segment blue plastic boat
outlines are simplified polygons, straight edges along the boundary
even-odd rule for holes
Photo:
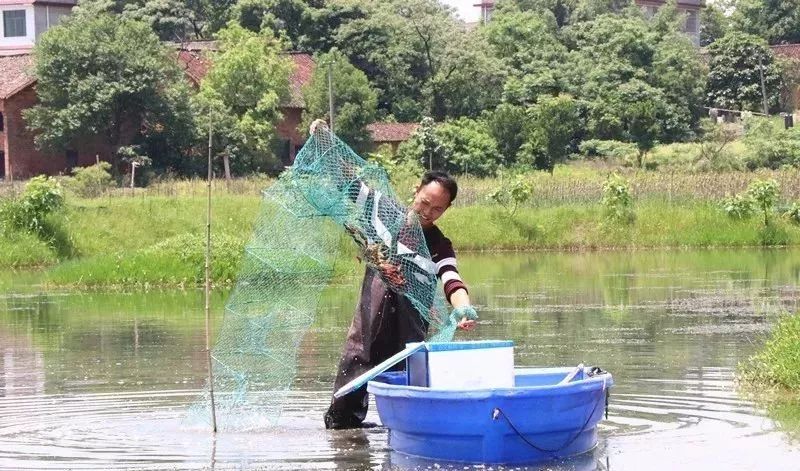
[[[597,444],[597,425],[603,416],[609,389],[613,384],[611,373],[581,367],[577,368],[516,368],[514,388],[471,390],[440,390],[408,385],[406,372],[389,372],[381,374],[368,383],[368,391],[374,395],[380,420],[389,430],[389,444],[395,451],[432,460],[493,464],[528,464],[569,457],[590,451]]]

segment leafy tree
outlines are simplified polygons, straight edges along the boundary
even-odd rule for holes
[[[763,73],[769,109],[778,109],[782,83],[782,71],[775,61],[773,54],[762,38],[735,31],[731,31],[724,37],[709,45],[708,52],[711,57],[709,67],[707,100],[710,106],[725,108],[758,111],[763,110],[762,101],[761,73]]]
[[[236,0],[82,0],[75,13],[79,15],[94,16],[101,13],[119,14],[126,18],[141,21],[150,25],[155,33],[163,40],[184,42],[188,40],[208,38],[223,26],[229,15],[229,10]]]
[[[663,120],[656,138],[663,143],[685,139],[693,135],[702,112],[705,69],[694,48],[684,34],[677,31],[680,22],[676,20],[675,10],[667,8],[662,16],[648,22],[640,14],[606,15],[593,20],[576,24],[564,32],[565,41],[571,50],[561,69],[564,79],[566,91],[581,100],[589,102],[589,122],[592,139],[630,140],[630,130],[627,126],[640,120],[621,119],[619,113],[627,112],[615,103],[625,101],[623,96],[633,90],[647,90],[648,100]]]
[[[535,102],[537,96],[544,94],[557,94],[563,87],[559,66],[565,59],[567,50],[557,37],[557,26],[555,20],[549,12],[543,13],[510,11],[506,12],[501,11],[483,28],[482,33],[493,49],[495,54],[507,68],[509,76],[504,85],[503,100],[517,104],[529,104]]]
[[[612,90],[606,95],[590,104],[591,109],[588,126],[593,135],[602,139],[612,139],[619,135],[626,141],[635,143],[639,151],[637,162],[640,168],[643,164],[644,156],[657,142],[665,137],[664,125],[674,113],[666,101],[663,92],[639,80],[634,79]]]
[[[334,49],[330,53],[317,56],[316,60],[317,66],[309,83],[304,90],[304,96],[306,107],[304,114],[304,129],[315,119],[329,116],[328,70],[330,65],[333,88],[334,120],[334,132],[357,151],[366,151],[371,144],[371,139],[366,126],[374,121],[377,107],[377,97],[365,74],[353,66],[342,53]]]
[[[365,16],[364,6],[354,2],[290,0],[239,0],[231,10],[231,16],[242,26],[252,31],[257,32],[266,29],[286,40],[292,49],[311,53],[328,52],[335,44],[335,33],[342,24]]]
[[[112,147],[111,154],[105,157],[116,161],[116,150],[129,138],[124,131],[125,127],[145,125],[146,133],[156,129],[173,131],[172,126],[185,127],[188,116],[179,112],[188,99],[186,87],[176,63],[146,24],[105,14],[92,17],[80,15],[66,19],[62,24],[49,30],[39,38],[34,52],[35,58],[39,104],[26,111],[24,115],[29,127],[36,133],[35,141],[38,148],[61,149],[77,145],[81,140],[99,135]],[[185,137],[186,133],[176,131],[176,135]]]
[[[793,43],[800,41],[800,6],[796,0],[736,0],[731,20],[736,30],[763,38],[770,44]]]
[[[730,28],[730,21],[721,9],[717,5],[707,3],[700,13],[700,46],[704,47],[709,45],[718,39],[724,36]]]
[[[572,149],[576,135],[584,127],[581,117],[581,111],[579,105],[574,98],[568,95],[560,95],[556,97],[544,96],[540,98],[539,102],[528,110],[529,126],[527,141],[521,148],[519,160],[538,169],[542,169],[552,172],[556,163],[566,160]]]
[[[461,173],[482,176],[494,175],[497,171],[500,158],[496,143],[484,125],[479,121],[463,117],[442,124],[436,129],[436,133],[442,144],[444,162],[434,162],[433,168],[439,168],[452,173]]]
[[[686,140],[692,137],[699,125],[699,120],[704,114],[705,91],[707,71],[690,39],[683,33],[672,32],[664,35],[662,40],[656,45],[648,79],[648,83],[662,91],[668,107],[672,111],[669,115],[670,120],[663,123],[664,135],[662,139],[670,141]]]
[[[291,64],[281,53],[280,45],[269,32],[253,33],[232,22],[218,33],[219,50],[212,58],[213,66],[201,84],[195,103],[198,113],[202,116],[200,132],[207,132],[209,124],[213,127],[215,137],[215,152],[223,157],[226,166],[231,157],[237,172],[276,171],[280,165],[271,149],[276,136],[275,125],[281,117],[278,107],[288,96],[288,86]]]
[[[768,226],[770,222],[770,215],[779,197],[779,185],[777,181],[773,179],[767,180],[754,180],[748,187],[746,193],[755,203],[756,207],[761,210],[764,218],[764,225]]]
[[[555,19],[559,28],[568,26],[579,22],[592,20],[603,14],[619,14],[626,8],[633,5],[633,0],[506,0],[498,3],[497,11],[501,12],[514,11],[530,11],[538,13],[549,12]]]
[[[505,166],[510,166],[516,163],[519,150],[525,142],[528,132],[528,118],[525,107],[506,103],[502,103],[492,111],[488,111],[484,114],[483,119],[486,123],[488,130],[497,143],[498,149],[502,157],[502,161]]]
[[[372,3],[366,17],[348,22],[340,27],[337,33],[337,44],[355,66],[364,71],[379,93],[379,107],[401,121],[415,121],[428,114],[438,120],[451,116],[477,116],[485,107],[496,105],[503,78],[501,68],[483,43],[477,40],[455,19],[450,11],[436,0],[392,0]]]
[[[434,162],[437,168],[442,166],[445,160],[444,155],[445,149],[436,131],[435,121],[431,117],[426,117],[421,120],[420,125],[410,139],[402,143],[398,148],[398,160],[413,162],[421,164],[423,168],[430,170],[434,169]]]

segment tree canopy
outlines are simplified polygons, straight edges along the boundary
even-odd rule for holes
[[[138,130],[142,123],[145,136],[167,133],[176,138],[185,137],[186,128],[191,126],[185,105],[188,101],[188,91],[176,63],[148,25],[133,20],[115,17],[109,14],[99,14],[94,16],[78,15],[69,18],[40,37],[35,49],[35,61],[39,104],[26,111],[25,118],[30,128],[34,130],[37,147],[57,150],[75,147],[80,140],[100,135],[115,153],[125,138],[141,139],[142,135],[129,136],[131,129]]]
[[[226,158],[231,158],[237,171],[273,171],[281,165],[273,151],[276,137],[275,125],[281,117],[279,106],[281,102],[288,99],[291,62],[281,51],[280,43],[270,34],[250,32],[232,21],[228,26],[218,32],[219,50],[212,56],[213,66],[202,82],[195,100],[201,127],[207,130],[209,125],[214,128],[216,136],[216,152]]]
[[[305,109],[303,129],[307,129],[313,119],[325,117],[330,119],[329,106],[328,72],[330,67],[331,82],[335,84],[332,91],[335,121],[334,126],[335,133],[357,151],[367,151],[372,141],[366,126],[374,121],[377,107],[377,97],[365,74],[353,66],[342,53],[336,50],[316,57],[317,66],[309,83],[304,90]]]

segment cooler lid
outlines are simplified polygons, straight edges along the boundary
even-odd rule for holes
[[[405,349],[392,356],[361,375],[355,378],[343,386],[334,393],[334,397],[338,398],[347,394],[361,387],[381,373],[385,371],[397,363],[403,360],[412,354],[425,348],[426,342],[408,343]]]
[[[497,340],[482,340],[480,341],[445,342],[430,342],[426,343],[426,349],[431,352],[479,349],[502,348],[513,347],[513,341]]]

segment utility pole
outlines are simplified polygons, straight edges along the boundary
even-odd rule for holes
[[[764,70],[763,63],[763,59],[761,55],[759,55],[759,68],[762,97],[763,111],[765,115],[769,116],[768,110],[767,97],[765,83]]]
[[[332,69],[333,61],[332,59],[327,62],[328,87],[329,103],[329,124],[330,130],[333,135],[334,132],[334,113],[333,96],[332,73]]]

